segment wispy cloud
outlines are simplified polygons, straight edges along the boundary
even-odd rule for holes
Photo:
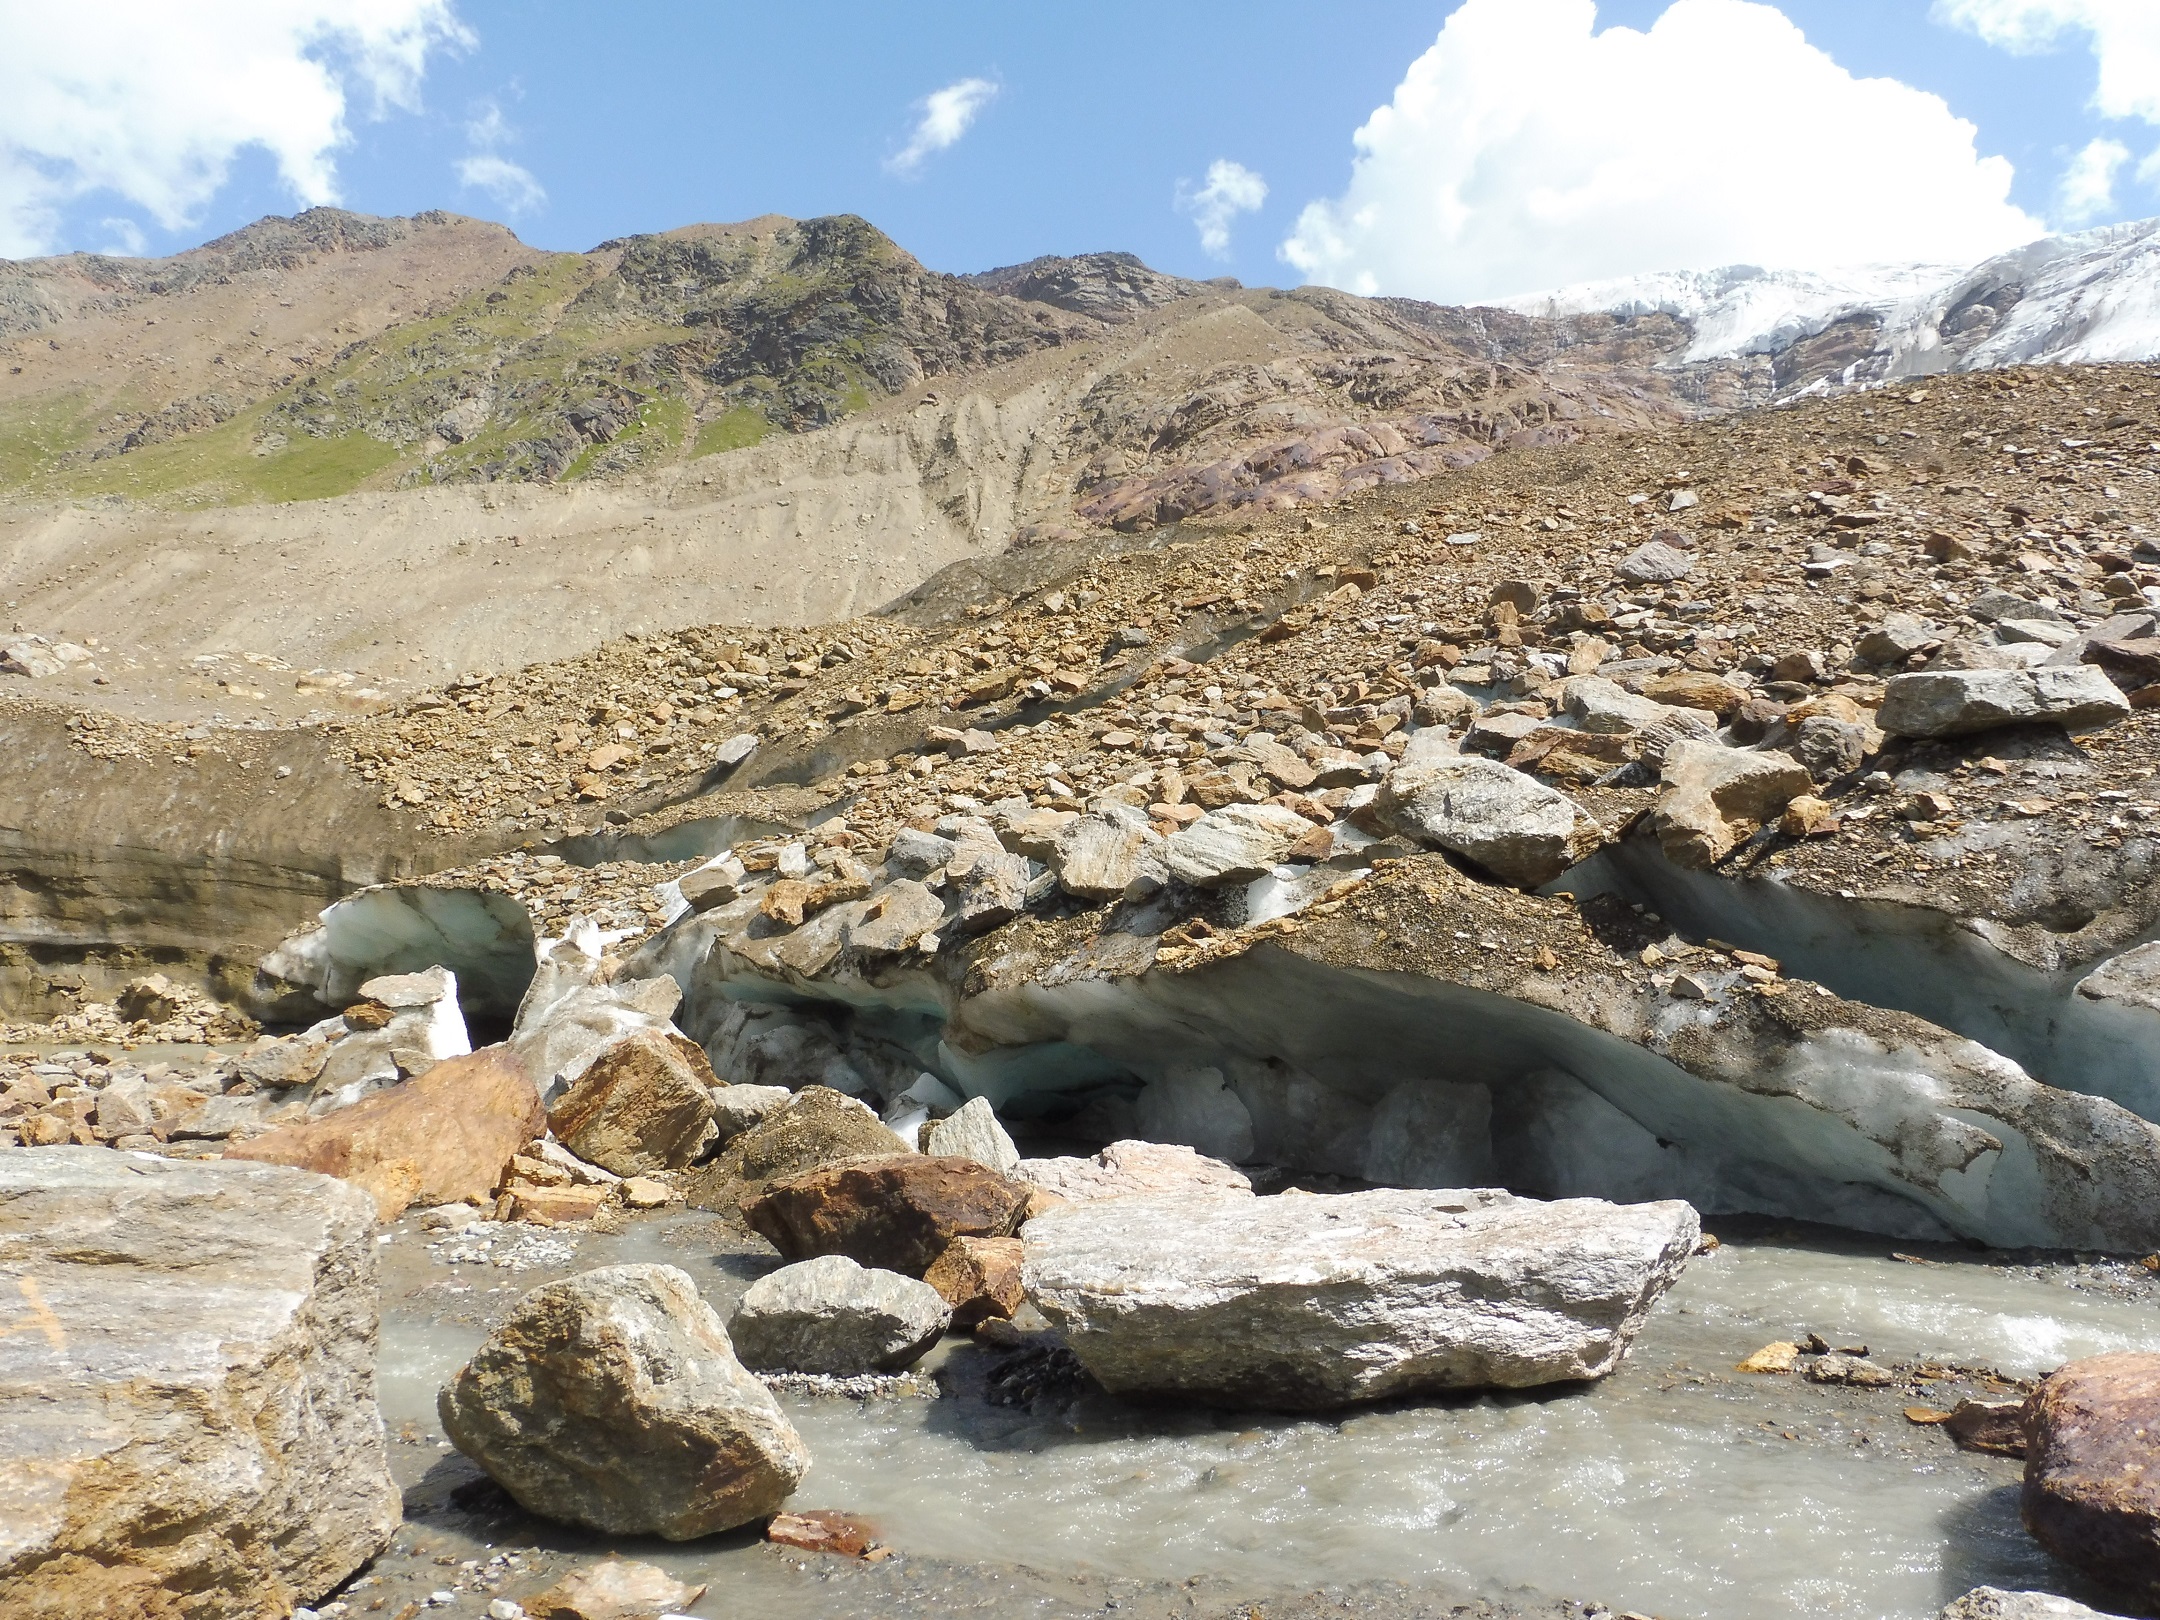
[[[1228,258],[1231,224],[1239,214],[1256,211],[1264,204],[1269,189],[1261,175],[1232,160],[1218,159],[1209,166],[1205,184],[1196,191],[1181,182],[1177,206],[1193,216],[1203,250],[1213,258]]]
[[[2129,148],[2117,140],[2103,138],[2092,141],[2073,158],[2058,187],[2058,208],[2065,223],[2082,225],[2114,207],[2117,175],[2133,156]]]
[[[904,147],[885,161],[886,170],[905,179],[915,176],[927,158],[954,145],[966,134],[984,107],[998,94],[998,87],[993,81],[971,76],[937,90],[917,104],[920,116]]]
[[[508,213],[514,216],[534,212],[548,201],[545,188],[527,168],[503,156],[497,148],[517,138],[497,102],[491,99],[480,102],[465,125],[468,142],[473,150],[453,165],[462,186],[487,192]]]

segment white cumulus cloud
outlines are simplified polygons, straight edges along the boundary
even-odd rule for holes
[[[904,147],[885,161],[888,171],[907,178],[918,172],[926,157],[954,146],[966,133],[983,109],[998,94],[998,86],[990,80],[971,76],[939,89],[917,104],[920,116]]]
[[[2086,35],[2097,61],[2098,78],[2093,105],[2103,116],[2160,123],[2160,5],[2153,0],[1936,0],[1934,15],[1940,21],[1968,29],[1990,43],[2013,52],[2032,53],[2056,47],[2070,34]]]
[[[291,193],[305,205],[337,200],[334,154],[347,139],[347,97],[358,92],[374,113],[413,108],[429,54],[472,41],[447,0],[103,0],[95,4],[0,0],[0,255],[21,256],[53,247],[63,205],[89,193],[110,192],[136,205],[167,229],[183,228],[221,187],[237,154],[252,146],[268,152]]]
[[[1310,279],[1354,290],[1473,302],[1645,272],[1742,264],[1806,270],[1903,259],[1969,263],[2043,234],[2044,226],[2009,202],[2012,165],[1977,152],[1974,129],[1939,98],[1889,79],[1858,79],[1814,45],[1776,7],[1745,0],[1676,0],[1647,31],[1597,27],[1595,0],[1466,0],[1384,105],[1356,133],[1352,180],[1342,197],[1308,204],[1281,255]]]
[[[2073,224],[2091,220],[2114,206],[2117,175],[2133,156],[2129,148],[2117,140],[2102,138],[2093,140],[2073,158],[2058,187],[2058,204],[2064,219]]]
[[[1193,216],[1203,250],[1214,258],[1227,257],[1230,244],[1230,226],[1238,214],[1258,210],[1265,202],[1269,190],[1261,175],[1232,160],[1219,159],[1210,164],[1205,184],[1196,191],[1181,185],[1177,205]]]
[[[474,150],[453,165],[462,185],[487,192],[510,215],[526,214],[544,205],[548,195],[539,180],[527,168],[501,155],[497,148],[515,139],[515,132],[505,118],[498,102],[489,99],[480,103],[466,125],[467,142]]]

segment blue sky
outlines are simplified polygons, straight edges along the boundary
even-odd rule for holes
[[[1761,262],[1810,251],[1776,202],[1842,223],[1820,250],[1837,263],[1863,257],[1977,257],[2020,236],[2019,215],[2047,228],[2160,214],[2160,190],[2134,172],[2160,142],[2154,122],[2095,109],[2096,36],[2079,26],[2110,0],[1780,0],[1776,9],[1840,69],[1933,93],[1978,128],[1978,154],[2015,167],[2004,198],[1913,105],[1890,111],[1869,146],[1871,111],[1836,87],[1807,89],[1791,42],[1730,32],[1660,56],[1593,110],[1533,112],[1552,121],[1463,154],[1461,130],[1402,136],[1354,180],[1352,136],[1434,45],[1461,0],[1328,11],[1280,0],[1170,5],[1101,0],[1085,8],[976,4],[761,6],[622,0],[603,8],[544,0],[406,0],[413,28],[388,42],[335,32],[358,0],[294,0],[296,50],[343,96],[344,142],[323,139],[319,110],[250,127],[244,79],[191,126],[187,85],[124,93],[157,55],[112,70],[111,106],[9,125],[9,74],[95,80],[117,29],[68,31],[40,0],[0,0],[0,222],[17,198],[10,251],[127,246],[167,252],[332,190],[345,206],[380,214],[443,207],[502,219],[540,246],[580,249],[612,236],[764,213],[862,213],[936,269],[975,270],[1044,253],[1123,247],[1168,270],[1286,285],[1311,276],[1374,291],[1487,296],[1519,279],[1682,266],[1727,251]],[[1637,197],[1622,228],[1593,210],[1564,225],[1501,205],[1614,138],[1638,179],[1732,144],[1739,123],[1762,157]],[[1520,42],[1477,42],[1465,20],[1434,76],[1448,104],[1492,90],[1478,128],[1513,108],[1584,100],[1579,85],[1542,83]],[[893,167],[932,92],[973,78],[994,87],[957,139],[902,173]],[[1621,78],[1570,18],[1589,0],[1470,0],[1582,45],[1577,72]],[[280,0],[198,0],[176,24],[213,72],[229,8],[236,28]],[[1219,160],[1239,166],[1227,196],[1265,202],[1226,214],[1220,252],[1204,251],[1193,199]],[[2060,191],[2066,170],[2096,142],[2120,142],[2109,196],[2070,207]],[[1445,171],[1484,225],[1434,225],[1426,186]],[[1602,0],[1596,28],[1651,29],[1669,0]],[[2021,55],[1981,37],[2053,25],[2055,48]],[[491,161],[494,188],[461,182],[460,163]],[[1684,0],[1731,23],[1742,0]],[[49,131],[79,123],[79,152]],[[1298,264],[1278,252],[1295,235],[1307,244]],[[1656,134],[1630,133],[1651,112],[1665,120]],[[1905,219],[1947,195],[1938,219]],[[199,153],[194,172],[165,152]],[[1965,27],[1938,15],[1965,5]]]

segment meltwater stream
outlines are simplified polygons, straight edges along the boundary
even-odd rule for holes
[[[1928,1360],[2031,1377],[2080,1354],[2160,1345],[2155,1307],[2080,1283],[2073,1264],[2023,1267],[1943,1249],[1927,1264],[1892,1259],[1886,1245],[1813,1235],[1738,1240],[1693,1262],[1615,1376],[1590,1388],[1386,1407],[1317,1418],[1134,1406],[1097,1394],[1025,1409],[986,1404],[980,1376],[992,1353],[955,1339],[939,1355],[951,1394],[939,1400],[786,1400],[816,1460],[796,1502],[865,1514],[902,1553],[954,1563],[1165,1581],[1216,1576],[1266,1590],[1397,1579],[1514,1601],[1576,1597],[1678,1620],[1783,1620],[1796,1615],[1921,1620],[1976,1584],[2054,1589],[2095,1601],[2031,1543],[2017,1523],[2017,1462],[1957,1452],[1940,1432],[1905,1422],[1911,1391],[1833,1389],[1735,1373],[1732,1364],[1767,1341],[1817,1332],[1836,1343],[1864,1342],[1879,1362]],[[709,1224],[674,1216],[580,1243],[574,1260],[530,1272],[393,1262],[386,1276],[383,1401],[392,1432],[410,1421],[434,1441],[433,1394],[523,1289],[590,1265],[645,1258],[684,1266],[724,1316],[752,1277],[776,1262]],[[644,1544],[631,1552],[714,1587],[697,1614],[838,1612],[764,1588],[775,1577],[756,1544],[734,1537],[705,1547]]]

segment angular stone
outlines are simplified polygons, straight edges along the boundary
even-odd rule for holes
[[[569,940],[559,942],[543,957],[516,1013],[510,1043],[548,1104],[561,1095],[603,1049],[623,1036],[640,1031],[672,1031],[670,1019],[681,999],[680,988],[671,977],[603,982],[600,961]]]
[[[1785,753],[1743,751],[1708,742],[1675,743],[1667,752],[1662,772],[1663,790],[1651,822],[1667,858],[1684,867],[1703,868],[1716,863],[1761,825],[1779,816],[1791,800],[1815,786],[1807,768]]]
[[[1048,860],[1065,892],[1093,902],[1119,899],[1140,872],[1148,853],[1162,844],[1162,836],[1154,832],[1145,813],[1135,807],[1105,803],[1063,829]]]
[[[1025,1300],[1022,1273],[1025,1246],[1021,1238],[956,1237],[925,1274],[924,1280],[952,1309],[952,1327],[963,1331],[988,1318],[1010,1318]]]
[[[786,1086],[742,1085],[717,1085],[712,1092],[713,1118],[719,1143],[724,1146],[786,1106],[795,1095]]]
[[[1592,674],[1569,679],[1562,687],[1562,705],[1566,712],[1577,720],[1584,732],[1620,735],[1630,734],[1666,716],[1666,705],[1631,692],[1615,682]]]
[[[1747,699],[1748,694],[1717,675],[1680,669],[1655,678],[1644,687],[1643,696],[1662,705],[1711,713],[1722,719],[1737,710]]]
[[[1977,669],[1930,671],[1894,676],[1888,683],[1875,722],[1890,735],[1918,738],[1964,735],[2013,724],[2044,722],[2075,729],[2111,724],[2128,717],[2132,711],[2126,698],[2101,670],[2087,665],[2020,669]]]
[[[1252,881],[1271,870],[1313,825],[1294,812],[1273,804],[1233,805],[1207,813],[1166,840],[1162,852],[1169,875],[1195,888],[1210,888]]]
[[[925,934],[935,933],[945,921],[944,902],[918,881],[900,878],[872,892],[866,908],[847,926],[846,942],[849,947],[867,955],[897,955],[916,949]]]
[[[952,1314],[941,1294],[925,1282],[888,1270],[865,1267],[844,1255],[828,1254],[782,1267],[750,1285],[729,1323],[730,1335],[743,1362],[756,1369],[850,1376],[901,1370],[917,1361],[943,1334]]]
[[[956,1236],[1011,1236],[1027,1213],[1028,1188],[970,1160],[908,1155],[844,1163],[777,1181],[744,1210],[749,1224],[790,1260],[841,1253],[861,1263],[920,1278]]]
[[[1621,578],[1632,584],[1670,583],[1690,576],[1694,571],[1694,561],[1686,553],[1659,541],[1652,541],[1629,553],[1619,564],[1617,570]]]
[[[1941,1426],[1960,1448],[2022,1458],[2027,1454],[2027,1441],[2024,1429],[2022,1402],[1989,1402],[1961,1399]]]
[[[2015,1592],[1993,1587],[1980,1587],[1956,1600],[1941,1611],[1939,1620],[2123,1620],[2118,1616],[2103,1613],[2066,1598],[2041,1592]]]
[[[1025,908],[1029,873],[1027,858],[1007,852],[997,845],[964,840],[945,869],[959,903],[954,925],[962,934],[980,933],[1010,920]]]
[[[633,1264],[605,1267],[541,1287],[524,1296],[438,1397],[438,1411],[448,1437],[531,1513],[617,1535],[654,1534],[676,1541],[711,1535],[776,1512],[810,1465],[807,1449],[768,1391],[738,1362],[724,1326],[683,1271],[670,1266]]]
[[[653,1565],[613,1557],[570,1572],[555,1585],[522,1605],[529,1620],[652,1620],[658,1616],[684,1611],[701,1596],[706,1588],[687,1586]]]
[[[888,866],[910,877],[920,878],[945,866],[957,850],[953,840],[912,828],[903,828],[894,835],[886,857]]]
[[[383,1221],[393,1220],[411,1203],[485,1202],[498,1186],[513,1155],[544,1129],[547,1120],[531,1082],[508,1047],[493,1046],[439,1063],[424,1075],[321,1119],[274,1130],[225,1151],[226,1158],[294,1166],[352,1182],[373,1195]]]
[[[1912,656],[1940,645],[1945,633],[1929,621],[1912,614],[1892,613],[1860,639],[1856,649],[1858,657],[1875,664],[1903,663]]]
[[[1137,1140],[1112,1142],[1092,1158],[1066,1157],[1020,1160],[1013,1173],[1018,1179],[1065,1200],[1077,1201],[1161,1193],[1186,1193],[1234,1197],[1253,1197],[1250,1178],[1230,1164],[1206,1156],[1188,1146]]]
[[[696,1207],[739,1215],[744,1194],[755,1195],[769,1182],[785,1180],[811,1170],[852,1159],[889,1157],[904,1145],[862,1102],[824,1086],[805,1087],[727,1144],[711,1162],[695,1171],[689,1183],[690,1202]]]
[[[28,1620],[141,1615],[213,1620],[281,1620],[298,1605],[319,1601],[387,1546],[402,1516],[376,1404],[376,1269],[372,1202],[354,1187],[270,1165],[146,1159],[97,1148],[0,1151],[0,1535],[0,1613]]]
[[[1301,1411],[1449,1389],[1529,1386],[1602,1377],[1619,1363],[1652,1306],[1679,1274],[1701,1233],[1693,1208],[1677,1202],[1618,1205],[1587,1199],[1540,1203],[1496,1191],[1385,1191],[1245,1200],[1173,1194],[1065,1205],[1029,1221],[1025,1275],[1028,1296],[1063,1333],[1085,1367],[1111,1392]]]
[[[553,1135],[578,1156],[622,1176],[681,1168],[699,1159],[716,1141],[711,1090],[718,1083],[701,1048],[683,1037],[646,1031],[627,1035],[604,1048],[579,1078],[546,1112]]]
[[[2154,1469],[2155,1435],[2160,1433],[2160,1353],[2120,1352],[2074,1360],[2049,1375],[2025,1404],[2027,1452],[2021,1507],[2025,1526],[2048,1552],[2080,1571],[2150,1602],[2160,1601],[2160,1470]]]
[[[979,1097],[970,1100],[948,1118],[928,1125],[923,1132],[922,1151],[930,1155],[968,1159],[1008,1176],[1021,1160],[1017,1149],[999,1121],[988,1099]]]
[[[1602,840],[1602,828],[1569,798],[1524,773],[1488,759],[1466,755],[1405,765],[1388,774],[1375,807],[1385,823],[1421,843],[1461,855],[1501,880],[1525,888],[1535,888],[1549,882],[1595,849]]]

